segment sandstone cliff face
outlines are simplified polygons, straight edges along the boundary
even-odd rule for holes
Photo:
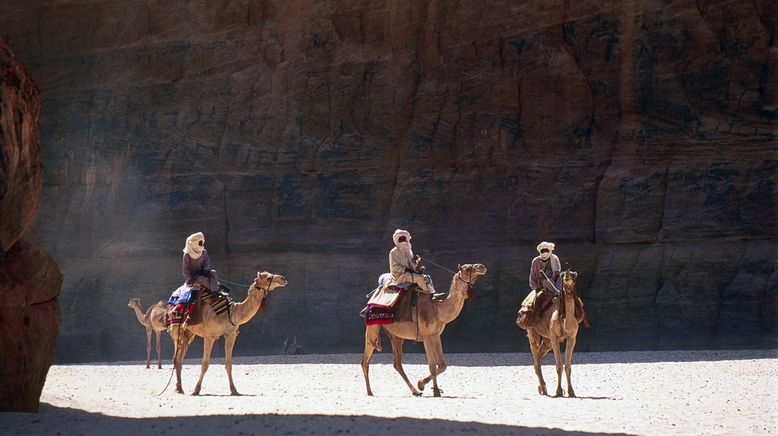
[[[38,125],[41,104],[38,90],[25,69],[0,37],[0,351],[0,411],[37,411],[41,392],[48,370],[54,359],[60,320],[59,306],[57,300],[62,282],[62,277],[56,265],[31,227],[42,198],[42,174]]]
[[[362,320],[356,316],[378,274],[385,269],[393,229],[408,228],[421,255],[452,270],[457,263],[482,262],[490,269],[460,318],[445,332],[447,350],[496,351],[526,349],[526,340],[513,323],[517,306],[526,294],[529,263],[539,240],[554,240],[564,264],[577,271],[594,327],[581,333],[580,349],[775,345],[778,300],[777,221],[776,1],[578,1],[480,2],[296,1],[233,1],[150,3],[141,8],[114,0],[67,4],[36,1],[0,7],[0,28],[31,69],[43,92],[42,136],[46,168],[45,201],[36,224],[65,274],[61,360],[140,358],[144,335],[125,303],[136,295],[147,305],[166,297],[179,282],[180,250],[188,233],[205,231],[208,249],[222,277],[246,284],[259,268],[287,275],[290,285],[271,298],[269,309],[243,329],[236,354],[277,352],[288,334],[309,352],[358,351],[362,344]],[[439,288],[448,288],[450,273],[429,266]]]

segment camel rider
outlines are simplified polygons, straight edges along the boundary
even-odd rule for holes
[[[555,244],[550,242],[542,241],[536,248],[539,255],[532,260],[529,278],[529,284],[532,291],[522,305],[530,308],[533,312],[539,309],[542,310],[542,305],[548,296],[557,296],[562,285],[560,276],[561,268],[561,263],[559,259],[553,252],[555,248]]]
[[[393,240],[396,246],[389,252],[389,260],[390,272],[395,283],[415,283],[421,292],[425,293],[434,294],[434,289],[431,285],[431,281],[428,276],[422,274],[418,271],[419,263],[421,259],[418,255],[414,255],[410,241],[411,237],[410,232],[400,229],[396,229],[393,235]]]
[[[209,288],[212,292],[217,292],[219,286],[216,271],[212,270],[208,253],[204,246],[205,242],[204,234],[201,231],[188,236],[183,252],[182,267],[182,274],[185,280],[185,284],[190,287],[196,284]]]

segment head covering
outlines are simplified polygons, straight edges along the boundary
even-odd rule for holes
[[[185,246],[183,250],[184,253],[188,253],[193,259],[197,259],[201,256],[204,249],[204,242],[205,240],[203,232],[197,232],[187,237]],[[199,245],[199,241],[203,241],[203,245]]]
[[[551,252],[553,252],[555,245],[554,243],[543,241],[536,247],[538,252],[540,253],[540,256],[543,261],[547,261],[551,256]],[[542,251],[544,250],[548,250],[548,252],[544,253]]]
[[[412,246],[410,242],[411,238],[410,233],[406,230],[400,229],[396,229],[393,235],[393,240],[398,250],[402,252],[406,257],[406,264],[410,269],[414,269],[414,265],[413,260],[414,254],[412,250]],[[398,241],[401,236],[405,236],[406,241],[402,242]]]
[[[555,247],[555,244],[550,242],[542,241],[536,248],[539,253],[544,249],[548,249],[550,251],[554,251]]]
[[[396,246],[398,242],[399,237],[404,236],[406,237],[406,240],[409,244],[411,237],[410,233],[406,230],[400,229],[396,229],[393,235],[393,240]]]

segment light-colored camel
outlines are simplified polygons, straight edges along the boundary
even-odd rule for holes
[[[167,302],[161,301],[149,307],[144,314],[141,310],[141,304],[139,298],[131,298],[128,303],[128,307],[134,310],[136,316],[140,324],[145,327],[147,338],[147,357],[146,368],[150,368],[150,364],[152,343],[152,332],[156,333],[156,348],[158,359],[158,368],[162,369],[161,360],[161,333],[166,330],[164,318],[166,311]]]
[[[566,341],[565,354],[565,370],[567,382],[567,389],[569,397],[576,397],[571,382],[571,373],[572,357],[575,346],[579,323],[582,319],[576,319],[575,312],[575,301],[578,297],[576,286],[577,273],[572,271],[561,272],[562,284],[561,296],[553,302],[551,306],[542,313],[535,326],[527,329],[530,347],[534,362],[534,368],[539,382],[538,391],[540,395],[547,395],[546,385],[542,375],[541,362],[551,349],[554,353],[558,382],[556,396],[563,396],[564,392],[561,386],[562,380],[561,343]]]
[[[446,325],[458,317],[478,278],[486,273],[486,267],[481,264],[459,266],[459,271],[454,274],[448,296],[444,301],[433,301],[428,294],[419,294],[416,307],[413,311],[413,321],[395,322],[385,325],[372,325],[366,326],[364,355],[361,363],[366,385],[367,395],[373,396],[369,380],[369,366],[374,350],[381,351],[380,334],[381,326],[388,332],[393,350],[393,366],[409,387],[413,395],[419,396],[428,382],[432,379],[434,396],[439,397],[441,393],[437,381],[437,376],[444,372],[447,366],[443,352],[441,336]],[[418,390],[410,382],[402,367],[403,345],[405,340],[421,340],[424,345],[430,371],[430,375],[417,382]],[[402,298],[410,298],[409,294]]]
[[[262,302],[270,291],[287,285],[287,281],[284,276],[265,272],[258,272],[255,280],[249,287],[247,297],[243,301],[230,303],[229,310],[217,315],[209,304],[200,305],[201,322],[193,325],[171,325],[168,329],[175,345],[174,362],[177,382],[176,391],[182,394],[181,375],[182,363],[189,348],[196,336],[202,337],[204,341],[202,362],[200,376],[192,395],[199,395],[204,376],[209,366],[210,357],[214,343],[221,337],[225,337],[225,367],[229,382],[231,395],[239,395],[234,384],[232,374],[232,353],[239,331],[239,326],[252,320],[261,307]]]

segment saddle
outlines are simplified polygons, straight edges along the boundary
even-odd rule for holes
[[[183,285],[173,292],[168,302],[168,306],[165,318],[165,325],[169,327],[171,325],[196,325],[202,322],[201,307],[203,302],[209,304],[218,316],[229,310],[229,306],[232,301],[231,297],[220,289],[215,292],[206,287],[195,284],[194,286]]]
[[[545,311],[553,305],[556,300],[561,297],[553,296],[550,298],[546,297],[539,303],[539,308],[533,309],[532,306],[526,306],[523,304],[518,313],[516,324],[523,329],[533,328]],[[589,328],[590,324],[586,316],[582,301],[579,296],[576,302],[574,315],[578,323],[581,323],[584,327]],[[564,316],[564,305],[560,306],[561,316]]]

